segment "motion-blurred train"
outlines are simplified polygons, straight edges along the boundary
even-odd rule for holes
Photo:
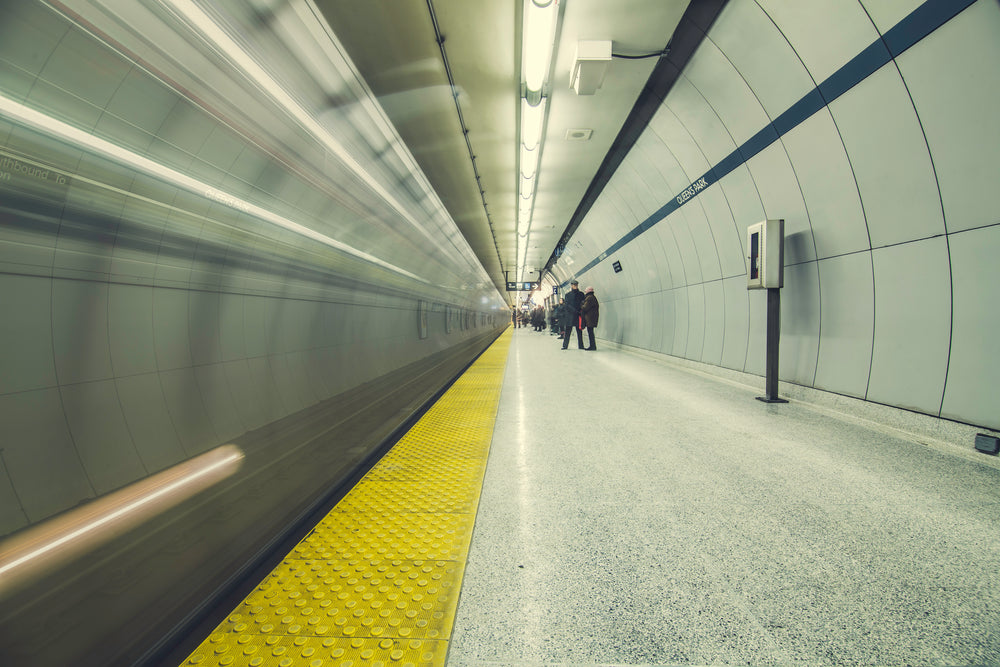
[[[263,21],[247,2],[15,2],[4,3],[0,29],[0,534],[0,662],[3,666],[153,663],[202,613],[295,532],[303,519],[333,501],[425,406],[508,325],[509,311],[500,294],[323,21],[298,2],[277,21]]]

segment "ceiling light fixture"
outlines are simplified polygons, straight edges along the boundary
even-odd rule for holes
[[[523,25],[522,68],[524,82],[528,91],[538,94],[538,98],[531,101],[537,104],[550,68],[553,43],[558,15],[558,0],[525,0]]]
[[[515,274],[523,280],[527,251],[527,238],[530,232],[546,114],[548,109],[545,87],[552,67],[553,49],[559,18],[561,0],[524,0],[522,32],[522,96],[520,114],[520,141],[518,175],[518,188],[519,204],[517,212],[516,230],[517,234],[515,256],[517,264]]]
[[[527,147],[532,149],[536,147],[540,144],[547,103],[547,99],[543,98],[535,105],[530,104],[527,99],[522,98],[521,109],[521,132],[522,144]]]

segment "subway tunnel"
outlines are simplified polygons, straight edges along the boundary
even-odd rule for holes
[[[0,665],[156,664],[244,580],[309,531],[307,521],[337,501],[480,357],[512,335],[515,352],[527,333],[511,327],[511,315],[529,302],[551,312],[574,280],[595,287],[602,305],[596,340],[600,354],[647,359],[724,383],[779,382],[783,397],[931,439],[956,456],[952,472],[973,463],[995,482],[1000,370],[1000,198],[995,161],[1000,145],[1000,5],[994,0],[853,0],[807,3],[743,0],[689,2],[552,0],[551,55],[539,86],[527,80],[523,24],[534,9],[520,2],[407,2],[16,0],[4,4],[0,32],[0,314]],[[778,288],[749,290],[751,224],[782,219],[779,357],[769,359],[767,303]],[[977,664],[1000,664],[1000,639],[984,638]],[[592,67],[602,73],[595,90],[574,79]],[[538,139],[523,136],[533,110],[541,109]],[[998,549],[996,520],[983,535],[986,554]],[[598,42],[610,50],[583,63],[581,48]],[[551,414],[563,408],[562,386],[549,395]]]

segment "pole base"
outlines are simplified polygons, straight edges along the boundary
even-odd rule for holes
[[[756,397],[756,400],[766,403],[788,403],[789,401],[785,399],[778,398],[762,397]]]

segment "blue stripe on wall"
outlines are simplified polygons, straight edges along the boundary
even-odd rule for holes
[[[700,191],[717,182],[892,60],[936,30],[949,20],[973,4],[977,0],[928,0],[838,70],[707,172],[703,176],[626,234],[575,274],[579,277],[622,248],[696,196]],[[568,282],[559,286],[565,288]]]

